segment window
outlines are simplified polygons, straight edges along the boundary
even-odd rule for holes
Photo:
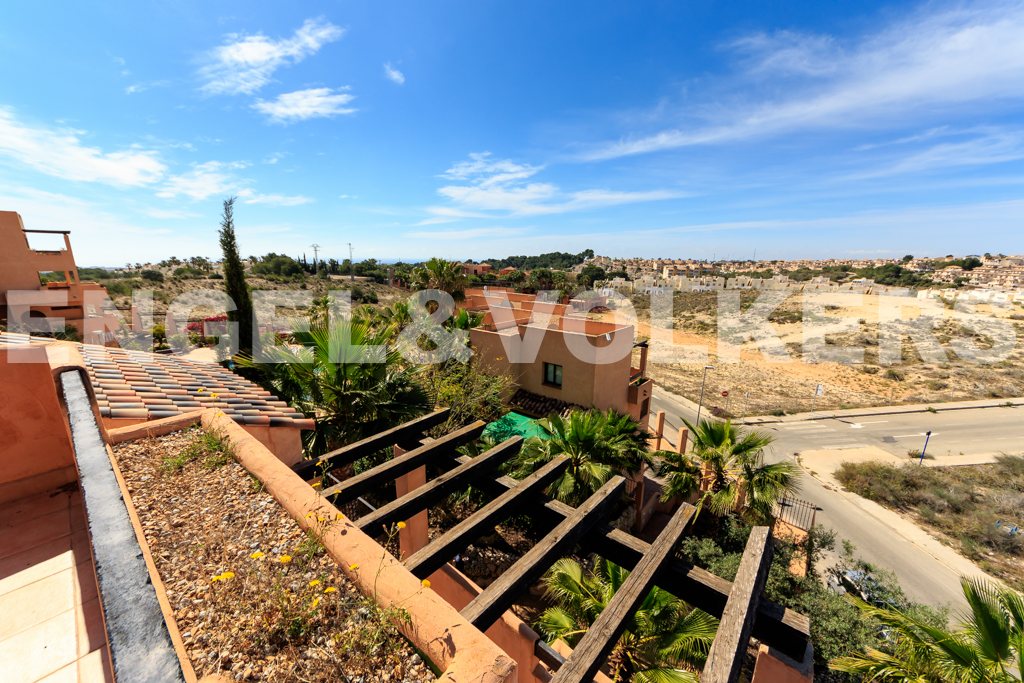
[[[562,374],[563,370],[562,366],[549,363],[544,363],[544,384],[561,388],[562,384]]]

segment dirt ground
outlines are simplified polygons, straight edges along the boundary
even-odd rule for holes
[[[994,342],[983,334],[963,326],[950,310],[933,331],[948,361],[925,362],[907,334],[901,337],[901,363],[879,364],[879,340],[878,309],[866,296],[864,307],[826,306],[826,315],[851,319],[845,329],[828,330],[819,337],[819,347],[826,351],[843,346],[863,350],[863,362],[815,362],[804,346],[803,303],[799,295],[792,295],[767,318],[792,361],[783,363],[766,357],[753,337],[740,341],[738,362],[718,354],[717,293],[700,293],[677,293],[674,299],[674,343],[707,347],[706,362],[678,363],[650,362],[647,373],[663,388],[696,401],[700,398],[705,365],[711,365],[704,388],[704,404],[735,416],[816,410],[904,404],[935,403],[1024,395],[1024,328],[1019,306],[1009,311],[997,311],[978,305],[976,313],[1001,317],[1004,329],[1014,330],[1018,343],[1006,359],[986,365],[962,360],[954,350],[954,343],[963,341],[976,344],[981,349],[991,348]],[[646,296],[633,297],[639,338],[650,338],[650,311]],[[742,292],[741,307],[754,300],[753,293]],[[639,351],[634,351],[634,367],[639,363]],[[824,394],[814,397],[820,383]],[[611,321],[611,313],[599,317]]]

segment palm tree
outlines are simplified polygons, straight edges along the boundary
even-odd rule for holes
[[[695,672],[702,668],[717,630],[717,620],[700,610],[691,608],[682,601],[658,587],[654,587],[630,618],[625,631],[620,637],[608,659],[613,680],[631,680],[635,683],[696,683],[698,678]],[[543,578],[548,592],[558,604],[542,614],[535,627],[550,642],[559,639],[574,647],[593,624],[630,573],[607,559],[597,558],[594,573],[585,573],[580,564],[568,557],[555,563]]]
[[[409,310],[408,302],[396,302],[388,306],[384,307],[378,311],[378,315],[385,323],[394,327],[399,332],[411,323],[411,316]]]
[[[652,460],[647,448],[646,435],[639,430],[639,423],[628,415],[621,415],[611,410],[606,413],[591,411],[572,411],[567,418],[554,414],[537,424],[544,434],[526,439],[520,453],[511,463],[513,477],[520,478],[527,476],[560,455],[568,456],[570,462],[567,468],[547,489],[548,494],[567,504],[578,506],[619,471],[632,475],[639,473],[642,464],[651,464]]]
[[[469,279],[463,272],[459,263],[436,258],[432,258],[421,268],[417,268],[412,272],[413,288],[418,290],[429,289],[436,289],[449,293],[457,302],[465,299],[464,291],[469,283]]]
[[[961,577],[961,585],[970,610],[963,614],[962,628],[954,632],[933,627],[889,607],[875,607],[855,598],[850,598],[861,611],[877,619],[885,626],[889,653],[874,649],[834,660],[829,664],[833,669],[854,674],[870,681],[907,682],[997,683],[1021,680],[1021,673],[1024,669],[1024,595],[982,579]]]
[[[697,492],[702,492],[697,505],[698,511],[706,504],[714,515],[722,516],[742,505],[760,519],[768,519],[780,499],[799,490],[799,469],[792,463],[764,463],[763,452],[775,440],[770,434],[735,427],[728,421],[703,420],[698,428],[684,420],[693,437],[693,451],[689,454],[680,454],[667,451],[659,454],[664,460],[658,471],[669,480],[662,497],[666,501],[676,496],[687,498]]]
[[[239,364],[260,370],[260,384],[297,409],[316,419],[316,429],[303,434],[307,454],[315,456],[391,428],[427,412],[434,405],[418,381],[419,370],[406,366],[397,350],[386,345],[394,337],[394,330],[389,325],[375,331],[360,323],[342,323],[333,325],[313,324],[308,331],[296,331],[292,336],[298,348],[275,346],[263,351],[258,363],[251,357],[240,357]],[[355,350],[359,346],[379,346],[384,352],[369,360]]]

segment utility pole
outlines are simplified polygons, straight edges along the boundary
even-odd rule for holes
[[[353,250],[352,243],[348,243],[349,248],[350,252],[350,281],[354,283],[354,271]]]
[[[918,463],[923,465],[923,461],[925,456],[925,452],[932,432],[930,430],[926,432],[926,440],[921,452],[920,463]]]
[[[714,368],[711,366],[705,366],[703,375],[702,384],[698,408],[695,425],[699,428],[700,422],[699,420],[701,411],[705,385],[706,379],[706,374],[709,369],[713,370]]]
[[[310,245],[314,249],[315,273],[317,276],[319,273],[319,267],[318,250],[323,247],[317,244]]]

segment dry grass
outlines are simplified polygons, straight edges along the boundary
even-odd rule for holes
[[[142,523],[191,660],[199,676],[220,671],[240,680],[309,681],[368,683],[419,683],[435,677],[391,623],[409,619],[400,607],[385,611],[359,593],[325,553],[317,538],[334,520],[317,519],[317,533],[305,533],[244,469],[230,459],[230,442],[194,428],[155,439],[120,444],[114,450]]]
[[[1007,529],[1024,523],[1024,456],[1001,456],[996,464],[941,468],[926,467],[910,462],[897,466],[881,462],[843,463],[834,476],[846,487],[857,494],[893,509],[912,514],[918,522],[940,533],[964,554],[989,572],[1019,588],[1024,587],[1024,534],[1007,534]]]

